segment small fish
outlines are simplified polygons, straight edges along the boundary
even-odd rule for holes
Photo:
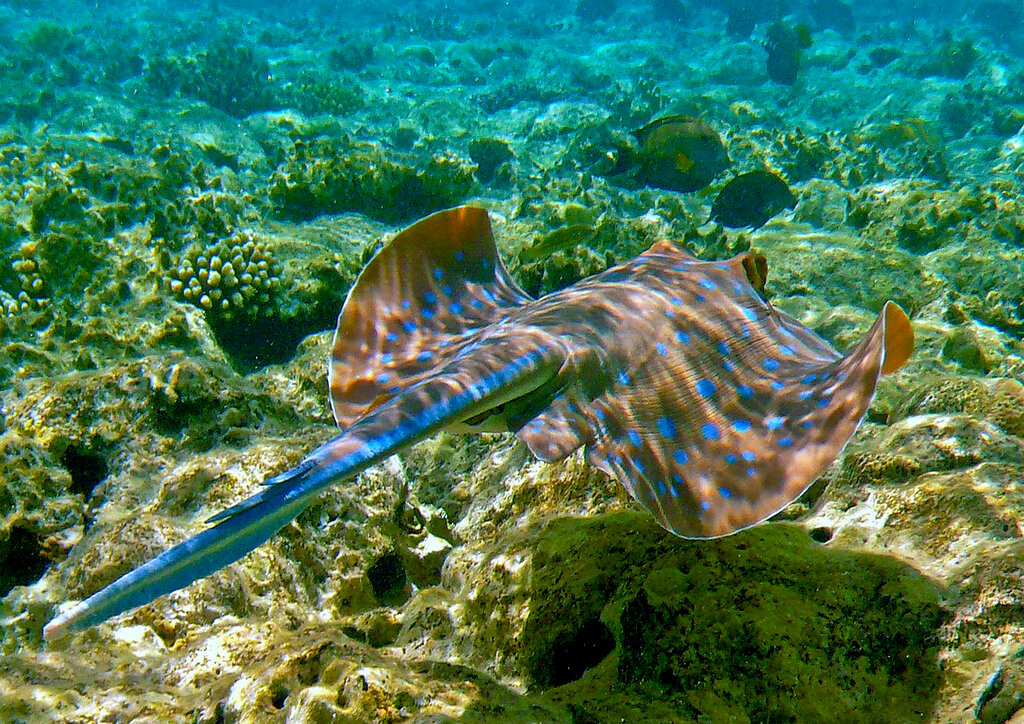
[[[914,344],[908,316],[890,301],[863,341],[844,357],[806,328],[765,301],[765,257],[748,252],[722,262],[703,262],[664,240],[633,260],[534,301],[513,282],[499,257],[485,210],[462,206],[428,216],[397,235],[367,264],[347,298],[338,321],[328,375],[333,415],[343,431],[288,470],[269,479],[258,493],[210,519],[211,527],[135,569],[85,600],[66,608],[43,629],[46,640],[98,623],[203,578],[255,549],[309,505],[318,492],[441,430],[512,430],[538,459],[557,462],[583,446],[588,461],[618,480],[668,530],[685,538],[725,536],[760,522],[793,501],[835,459],[864,416],[880,375],[894,372],[908,359]]]
[[[624,175],[641,185],[681,192],[694,192],[705,187],[731,164],[727,151],[718,133],[706,121],[686,116],[674,115],[657,119],[633,132],[639,147],[619,149],[614,166],[606,175]]]
[[[811,46],[811,37],[808,28],[802,24],[792,28],[779,20],[772,24],[767,30],[764,46],[768,53],[767,62],[767,72],[770,79],[777,83],[788,85],[795,84],[800,67],[802,50]]]
[[[759,228],[774,216],[786,208],[794,208],[798,200],[782,178],[765,170],[755,170],[737,176],[726,183],[719,193],[712,205],[711,218],[724,226],[732,228],[740,228],[744,227]]]

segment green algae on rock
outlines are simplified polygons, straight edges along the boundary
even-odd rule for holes
[[[320,215],[351,211],[359,212],[383,221],[401,221],[453,205],[466,198],[475,186],[472,165],[453,154],[437,154],[420,163],[416,160],[386,151],[372,144],[354,142],[350,140],[320,137],[307,140],[297,139],[290,148],[284,149],[283,155],[270,179],[269,197],[280,216],[293,220],[305,221]]]

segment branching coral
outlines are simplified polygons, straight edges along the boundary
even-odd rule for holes
[[[267,316],[273,312],[272,302],[279,285],[281,269],[270,250],[253,231],[242,229],[210,245],[197,244],[190,247],[166,279],[166,288],[180,299],[206,310],[211,315],[211,322],[228,322],[240,317]]]

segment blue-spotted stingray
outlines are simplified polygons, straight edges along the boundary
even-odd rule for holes
[[[864,340],[844,357],[802,324],[774,308],[765,298],[765,257],[750,251],[723,262],[699,261],[667,241],[659,241],[639,257],[534,301],[515,284],[499,257],[485,210],[460,207],[431,215],[401,232],[368,263],[349,293],[339,317],[328,374],[333,415],[343,431],[292,468],[265,481],[260,492],[211,518],[212,526],[131,571],[82,602],[66,608],[43,629],[47,639],[97,623],[203,578],[261,545],[308,506],[318,492],[439,431],[512,430],[538,459],[557,462],[583,446],[588,461],[614,478],[670,532],[689,539],[724,536],[761,522],[797,498],[838,455],[865,415],[880,376],[898,370],[912,353],[913,333],[906,313],[888,301]]]

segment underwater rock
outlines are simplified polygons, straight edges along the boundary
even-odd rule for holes
[[[816,0],[807,5],[810,14],[818,27],[825,28],[830,28],[844,34],[851,34],[857,29],[852,6],[843,0]]]
[[[727,182],[713,202],[711,213],[711,218],[724,226],[732,228],[751,227],[755,229],[764,225],[771,218],[786,208],[794,209],[798,200],[783,179],[767,170],[755,170],[737,176]]]
[[[945,30],[939,38],[940,43],[930,56],[923,60],[917,68],[917,74],[923,77],[930,76],[940,76],[955,79],[964,79],[974,68],[980,58],[980,53],[971,39],[966,37],[954,38],[949,30]]]
[[[283,149],[283,156],[270,178],[268,192],[271,201],[281,217],[296,221],[307,221],[321,215],[355,210],[382,221],[397,221],[426,214],[458,203],[467,197],[475,185],[472,164],[452,153],[441,153],[425,158],[414,157],[391,153],[375,145],[325,137],[295,139],[291,147]]]
[[[800,25],[791,27],[778,20],[767,29],[764,46],[768,53],[767,60],[767,72],[770,79],[774,82],[786,85],[793,85],[796,81],[800,66],[802,51],[811,46],[811,36],[806,26]]]
[[[617,8],[617,4],[616,0],[578,0],[574,11],[576,17],[585,22],[594,22],[600,20],[606,20],[614,13]]]
[[[693,192],[705,187],[731,163],[728,154],[718,133],[706,121],[686,116],[669,116],[656,120],[633,132],[640,148],[636,149],[622,148],[614,168],[606,175],[613,176],[624,175],[641,185],[681,192]]]
[[[502,164],[515,157],[507,141],[495,138],[475,139],[469,143],[468,150],[471,160],[477,164],[476,177],[482,184],[489,184],[495,177],[495,173]]]

